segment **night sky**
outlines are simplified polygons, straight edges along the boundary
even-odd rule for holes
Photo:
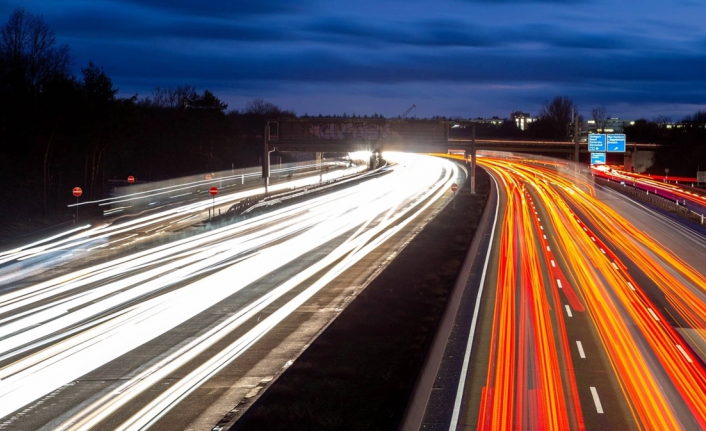
[[[110,0],[0,0],[0,13],[3,23],[14,7],[22,6],[32,13],[43,15],[61,42],[70,44],[76,72],[90,60],[103,67],[124,95],[149,95],[154,86],[194,85],[199,90],[210,89],[237,110],[250,98],[260,97],[301,114],[335,113],[400,115],[414,102],[417,116],[446,115],[470,117],[507,116],[516,109],[536,114],[542,101],[558,94],[572,97],[586,116],[595,105],[605,105],[610,115],[631,119],[667,115],[677,120],[706,106],[706,1],[697,0],[438,0],[434,1],[336,0]]]

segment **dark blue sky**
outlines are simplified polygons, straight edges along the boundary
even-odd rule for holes
[[[536,114],[543,100],[565,93],[576,101],[585,115],[596,105],[605,105],[610,115],[631,118],[669,115],[675,120],[706,106],[706,0],[445,0],[425,1],[409,0],[247,0],[0,0],[0,12],[4,21],[14,7],[22,6],[32,13],[42,14],[62,42],[70,44],[76,69],[91,60],[105,68],[123,94],[148,95],[155,86],[192,85],[200,90],[209,89],[238,109],[250,98],[260,97],[301,114],[342,113],[399,115],[415,102],[418,115],[505,116],[517,109]]]

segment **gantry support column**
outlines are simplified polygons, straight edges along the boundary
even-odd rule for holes
[[[576,165],[575,169],[578,169],[579,157],[579,117],[578,113],[574,113],[574,161]]]
[[[262,176],[264,184],[265,190],[265,194],[268,195],[268,190],[270,174],[270,162],[269,158],[270,154],[269,149],[269,123],[264,127],[263,138],[263,142],[262,165]]]
[[[471,194],[474,195],[476,194],[476,189],[475,185],[476,181],[476,157],[475,134],[476,126],[474,122],[472,125],[471,148],[470,150],[471,154],[470,178],[471,186]]]

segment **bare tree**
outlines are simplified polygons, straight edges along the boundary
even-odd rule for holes
[[[656,116],[653,120],[653,122],[657,124],[659,128],[663,128],[672,123],[672,121],[671,117],[662,115],[658,115],[660,116]]]
[[[279,115],[281,112],[280,108],[271,102],[267,102],[261,98],[256,98],[246,102],[245,109],[245,113],[249,114],[260,115]]]
[[[0,84],[9,95],[17,97],[23,94],[39,94],[50,80],[67,75],[70,61],[69,49],[67,44],[58,45],[52,29],[50,29],[41,16],[28,13],[24,8],[17,8],[13,12],[4,26],[0,30]]]
[[[574,112],[579,111],[577,106],[568,96],[557,96],[551,101],[545,101],[539,112],[539,119],[545,122],[551,128],[552,134],[555,139],[565,139],[570,133],[569,127],[573,120],[572,116]]]
[[[153,105],[164,108],[186,108],[188,103],[196,94],[195,88],[189,85],[181,85],[171,88],[166,88],[156,87],[153,91],[150,101]]]
[[[591,114],[594,121],[599,131],[603,131],[607,123],[608,115],[607,111],[605,107],[601,105],[593,108]]]

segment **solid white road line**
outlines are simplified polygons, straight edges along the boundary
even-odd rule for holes
[[[595,387],[590,387],[590,389],[596,408],[596,409],[599,414],[603,414],[604,413],[599,396]]]
[[[586,358],[584,350],[581,341],[576,341],[577,346],[580,358],[584,359]]]
[[[567,304],[566,303],[565,307],[568,317],[573,317],[572,314],[570,306]]]
[[[479,290],[477,296],[470,330],[460,377],[454,404],[449,430],[455,431],[458,421],[465,384],[474,338],[475,330],[477,323],[479,313],[479,309],[484,287],[487,270],[492,249],[493,240],[498,218],[499,210],[499,186],[495,177],[491,175],[495,184],[496,194],[496,202],[495,217],[491,233],[489,245],[480,282]]]

